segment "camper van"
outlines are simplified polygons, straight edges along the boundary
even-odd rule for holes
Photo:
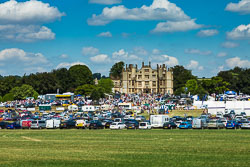
[[[131,110],[132,108],[132,104],[130,103],[118,103],[118,107],[121,108],[125,109],[126,110]]]
[[[152,128],[163,128],[163,124],[166,122],[169,122],[170,119],[169,116],[165,115],[151,115],[150,117],[150,121]]]
[[[202,129],[207,128],[207,124],[206,119],[194,118],[192,121],[192,127],[195,129]]]
[[[85,112],[94,112],[95,111],[95,107],[90,105],[85,105],[87,106],[82,106],[82,111]]]
[[[55,129],[60,127],[60,123],[61,121],[57,119],[50,119],[52,120],[47,120],[46,123],[46,128],[49,129]]]

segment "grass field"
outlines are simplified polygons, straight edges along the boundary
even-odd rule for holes
[[[124,130],[120,131],[102,130],[18,130],[0,130],[0,166],[9,167],[25,167],[30,166],[35,167],[66,166],[74,167],[91,166],[98,166],[102,167],[107,166],[138,166],[161,167],[165,166],[186,167],[229,167],[250,167],[250,131],[246,130],[163,130],[159,129],[146,131],[140,130]]]

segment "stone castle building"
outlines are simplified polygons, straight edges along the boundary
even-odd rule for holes
[[[138,69],[137,65],[130,64],[124,68],[122,73],[122,77],[118,79],[112,79],[114,83],[114,91],[128,94],[141,93],[146,93],[165,94],[173,94],[173,72],[165,66],[165,64],[159,66],[157,63],[157,69],[153,69],[151,68],[151,64],[149,61],[149,65],[144,65],[143,61],[141,69]]]

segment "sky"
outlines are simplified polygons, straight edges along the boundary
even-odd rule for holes
[[[107,76],[112,65],[117,62],[123,61],[127,64],[136,64],[140,67],[143,60],[147,65],[150,60],[154,68],[159,64],[166,64],[168,68],[177,65],[182,65],[186,68],[192,70],[193,74],[199,77],[209,77],[216,76],[219,71],[231,69],[237,66],[244,68],[250,68],[250,0],[75,0],[71,1],[67,0],[19,0],[0,0],[0,75],[21,75],[39,72],[48,72],[53,69],[66,68],[76,64],[83,64],[88,66],[93,73],[97,72]]]

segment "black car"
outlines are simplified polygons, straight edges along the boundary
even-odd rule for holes
[[[66,128],[64,129],[69,128],[67,129],[71,128],[75,128],[75,126],[76,122],[73,120],[68,120],[66,121],[62,121],[60,125],[60,129],[63,129]]]
[[[104,129],[104,126],[101,121],[97,120],[93,120],[90,122],[89,129]]]
[[[138,129],[139,127],[139,122],[134,120],[132,121],[127,121],[125,122],[127,129]]]
[[[163,125],[163,129],[172,129],[177,128],[177,125],[173,122],[165,122]]]
[[[8,123],[2,121],[1,123],[0,121],[0,129],[5,129]]]
[[[102,124],[105,126],[105,129],[109,129],[111,124],[114,122],[111,120],[106,119],[105,121],[104,119]]]

